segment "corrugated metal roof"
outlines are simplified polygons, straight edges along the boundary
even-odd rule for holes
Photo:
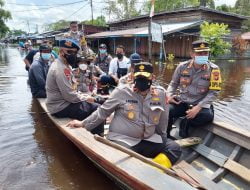
[[[138,28],[123,30],[113,31],[109,31],[92,34],[87,36],[87,38],[106,38],[125,37],[136,37],[136,36],[140,37],[144,37],[148,36],[148,27],[141,27],[143,28]],[[172,33],[189,28],[200,25],[203,21],[194,21],[192,22],[188,22],[174,23],[162,25],[162,31],[164,35]]]
[[[198,11],[202,11],[214,13],[223,15],[228,16],[234,17],[239,19],[246,20],[249,18],[248,16],[240,15],[239,14],[226,12],[213,9],[204,7],[186,7],[188,8],[183,8],[175,10],[169,11],[163,11],[155,14],[153,18],[155,18],[155,17],[167,14],[176,14],[177,18],[180,12]],[[142,15],[135,17],[127,19],[119,20],[108,23],[110,25],[112,25],[118,23],[126,22],[135,20],[145,18],[149,18],[149,14],[145,14],[147,15]]]

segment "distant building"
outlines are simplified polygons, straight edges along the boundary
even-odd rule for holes
[[[204,21],[228,24],[231,32],[229,39],[233,36],[241,33],[242,22],[247,19],[247,17],[232,13],[228,13],[207,8],[201,7],[196,7],[194,8],[187,8],[174,11],[167,11],[158,13],[153,17],[153,21],[162,25],[162,30],[165,42],[166,54],[171,53],[178,57],[184,58],[189,56],[191,49],[191,42],[199,38],[200,26]],[[91,40],[96,47],[101,43],[106,43],[111,51],[113,53],[117,44],[125,45],[127,53],[137,52],[141,54],[148,54],[148,30],[149,16],[145,15],[141,16],[109,23],[110,30],[108,31],[88,35],[87,38]],[[160,47],[159,43],[153,43],[152,51],[153,55],[158,55],[160,51]]]

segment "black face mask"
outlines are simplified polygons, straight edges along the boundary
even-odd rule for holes
[[[123,58],[123,54],[119,53],[116,54],[116,55],[118,59],[122,59]]]
[[[77,63],[76,65],[77,61],[77,57],[76,54],[65,54],[65,56],[64,56],[68,63],[69,64],[73,67],[71,68],[77,68]]]
[[[150,80],[146,78],[137,78],[134,80],[135,86],[138,90],[139,90],[143,92],[144,91],[148,90],[150,87],[152,83],[152,80]]]

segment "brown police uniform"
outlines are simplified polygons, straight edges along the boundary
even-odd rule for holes
[[[168,96],[178,95],[176,99],[182,102],[179,104],[171,104],[170,107],[169,120],[167,133],[170,137],[170,132],[172,128],[173,120],[176,118],[181,117],[186,115],[186,111],[192,106],[198,105],[202,108],[195,118],[186,120],[186,117],[181,124],[180,129],[180,136],[187,137],[188,133],[189,126],[202,126],[212,121],[214,117],[214,113],[212,103],[216,98],[219,93],[221,86],[221,79],[219,67],[211,62],[206,63],[198,70],[194,68],[194,60],[188,60],[190,61],[183,62],[178,65],[174,73],[171,81],[168,87],[167,92]],[[202,51],[208,51],[208,44],[202,42],[197,42],[195,50]],[[185,130],[181,131],[183,129]]]
[[[55,116],[60,118],[67,117],[75,119],[82,120],[89,116],[92,112],[96,110],[98,106],[97,104],[86,102],[87,94],[77,92],[75,82],[76,82],[71,67],[63,61],[60,56],[56,61],[52,63],[47,76],[46,85],[46,90],[47,96],[46,105],[50,113]],[[73,41],[63,40],[60,43],[60,47],[71,48],[76,46]],[[94,133],[102,133],[104,129],[103,128],[103,124],[100,124],[95,131],[91,131]]]
[[[86,129],[91,130],[101,123],[104,122],[111,113],[115,112],[114,117],[109,128],[108,139],[109,139],[125,146],[147,157],[154,157],[161,152],[167,154],[173,164],[178,159],[181,153],[178,145],[172,141],[166,139],[166,124],[168,120],[168,106],[166,103],[166,96],[165,92],[161,87],[151,86],[148,94],[144,98],[134,87],[134,85],[123,85],[117,87],[106,101],[94,113],[83,121],[83,124]]]

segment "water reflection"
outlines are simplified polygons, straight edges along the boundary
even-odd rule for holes
[[[69,140],[58,130],[39,106],[37,101],[33,101],[31,111],[39,114],[32,114],[34,125],[35,131],[33,135],[35,140],[39,147],[40,153],[44,158],[49,167],[47,168],[50,182],[53,187],[59,187],[65,189],[84,189],[82,188],[91,189],[118,189],[118,187],[112,182],[94,166],[92,162],[84,156],[74,144]]]
[[[27,84],[27,73],[24,69],[22,58],[25,55],[25,51],[21,57],[17,49],[11,48],[6,49],[0,49],[0,138],[0,189],[102,189],[117,189],[113,182],[104,175],[65,137],[62,134],[49,120],[45,114],[37,113],[41,111],[36,102],[32,101],[30,90]],[[221,68],[224,82],[222,91],[218,100],[215,104],[215,119],[224,121],[241,128],[250,129],[250,120],[248,110],[250,106],[250,64],[248,60],[239,60],[235,62],[220,61],[219,64]],[[159,63],[154,65],[157,82],[166,88],[170,81],[178,60],[176,60],[172,65]]]

